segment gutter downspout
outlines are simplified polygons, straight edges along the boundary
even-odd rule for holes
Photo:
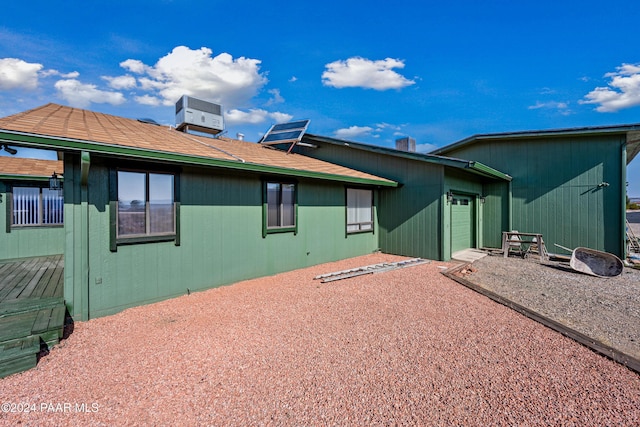
[[[513,215],[512,208],[513,210],[512,191],[512,181],[509,181],[508,184],[508,228],[507,232],[513,230]]]
[[[627,137],[626,135],[624,141],[621,147],[621,204],[622,202],[621,211],[621,228],[620,226],[622,248],[621,251],[623,261],[626,260],[628,255],[626,241],[626,207],[627,185]]]
[[[86,291],[82,293],[82,300],[81,304],[83,316],[83,320],[89,320],[89,294],[90,290],[89,277],[89,216],[88,189],[88,180],[90,165],[90,154],[86,151],[81,151],[80,165],[81,203],[82,207],[81,211],[81,215],[83,246],[86,248],[82,251],[81,258],[81,285]]]

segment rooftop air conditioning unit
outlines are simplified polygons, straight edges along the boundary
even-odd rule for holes
[[[181,131],[193,130],[206,133],[217,134],[224,130],[224,125],[221,105],[215,104],[185,95],[176,102],[176,128]]]

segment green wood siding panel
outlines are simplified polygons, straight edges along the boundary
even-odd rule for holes
[[[10,199],[7,194],[7,183],[0,181],[0,225],[2,223],[0,241],[0,259],[6,260],[11,259],[62,254],[64,249],[64,228],[60,226],[50,227],[33,227],[11,228],[10,224],[11,220],[11,212]]]
[[[509,184],[502,182],[495,182],[493,183],[485,183],[483,186],[483,194],[485,197],[485,203],[479,207],[482,211],[483,225],[481,230],[482,240],[480,246],[491,248],[500,248],[502,243],[501,239],[502,231],[509,230],[509,206],[508,202],[509,196]]]
[[[432,259],[443,259],[441,247],[442,207],[442,196],[444,167],[411,159],[343,147],[331,144],[322,144],[316,149],[296,147],[303,154],[394,180],[402,184],[400,188],[379,190],[379,203],[377,209],[379,227],[378,231],[380,247],[383,252]]]
[[[446,154],[453,156],[480,161],[512,176],[512,228],[524,232],[541,232],[550,248],[556,243],[569,247],[584,246],[613,253],[621,256],[623,205],[620,200],[623,174],[621,156],[624,138],[619,136],[588,136],[529,139],[506,141],[482,141]],[[598,186],[605,181],[610,186]]]
[[[86,199],[83,203],[83,197],[86,198],[86,191],[83,191],[80,184],[81,176],[79,155],[65,154],[65,179],[64,194],[65,198],[64,211],[65,218],[64,225],[65,234],[64,239],[64,297],[70,313],[77,320],[88,320],[88,290],[86,286],[88,270],[88,238],[86,213],[87,209]]]
[[[70,295],[73,311],[85,317],[99,317],[130,307],[252,278],[370,253],[378,249],[378,233],[365,233],[346,236],[344,184],[305,180],[298,181],[298,233],[281,233],[262,236],[262,179],[268,177],[255,174],[233,174],[197,168],[185,168],[180,176],[181,210],[181,243],[178,247],[172,241],[118,246],[116,252],[110,251],[109,168],[107,163],[93,156],[89,174],[88,204],[82,203],[82,191],[78,189],[80,169],[76,160],[73,177],[75,197],[70,197],[66,209],[78,222],[86,215],[88,226],[85,230],[80,224],[68,228],[67,249],[72,253],[65,261],[70,267],[66,273],[65,296]],[[80,303],[88,292],[86,312]],[[86,271],[82,258],[82,252],[88,254]]]

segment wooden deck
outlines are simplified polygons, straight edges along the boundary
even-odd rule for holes
[[[35,366],[42,345],[52,346],[57,344],[63,333],[66,309],[63,296],[64,273],[63,255],[50,256],[6,261],[0,261],[0,378],[16,372],[20,372]]]

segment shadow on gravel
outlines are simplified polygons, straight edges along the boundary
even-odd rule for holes
[[[565,272],[577,274],[583,274],[581,273],[576,271],[571,268],[569,264],[565,264],[564,263],[560,264],[540,264],[545,267]]]
[[[74,329],[74,321],[69,312],[67,308],[65,312],[65,317],[63,327],[63,334],[59,341],[65,340],[73,333]],[[36,356],[36,363],[39,363],[41,359],[46,356],[50,353],[50,349],[46,342],[40,338],[40,350]]]

